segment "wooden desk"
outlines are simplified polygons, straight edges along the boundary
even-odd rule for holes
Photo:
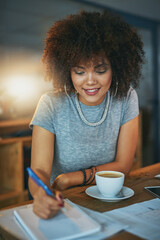
[[[118,202],[103,202],[99,200],[92,198],[87,195],[86,196],[85,189],[89,186],[85,187],[78,187],[67,190],[63,193],[64,197],[69,199],[75,203],[91,209],[96,211],[103,212],[111,210],[129,205],[147,200],[153,199],[154,197],[144,189],[145,186],[149,186],[160,185],[160,179],[153,178],[156,174],[160,174],[160,163],[158,163],[153,165],[133,171],[126,179],[124,185],[133,189],[135,193],[134,196],[128,199]]]
[[[64,197],[69,199],[75,203],[88,208],[94,210],[101,212],[103,212],[127,206],[136,203],[144,201],[153,199],[155,197],[144,189],[145,186],[149,186],[160,185],[160,179],[158,179],[154,178],[155,175],[160,173],[160,163],[158,163],[147,167],[136,170],[129,175],[126,179],[125,182],[125,186],[129,187],[133,189],[135,193],[134,196],[128,199],[118,202],[103,202],[99,200],[92,198],[87,195],[86,196],[85,189],[89,186],[85,187],[78,187],[67,190],[63,193]],[[135,240],[142,239],[138,237],[126,232],[122,232],[111,238],[109,239],[116,240]],[[31,201],[27,202],[23,204],[31,203]],[[1,229],[0,232],[2,234]],[[16,206],[11,206],[14,207]]]

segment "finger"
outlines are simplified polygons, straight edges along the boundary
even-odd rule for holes
[[[34,200],[34,212],[39,216],[44,218],[48,218],[55,215],[64,205],[62,195],[60,192],[55,191],[55,198],[48,196],[42,188],[39,188],[39,189],[35,195]]]
[[[37,195],[35,197],[36,202],[38,202],[42,205],[46,207],[47,207],[51,205],[57,205],[54,198],[46,194],[46,192],[41,188],[40,188]]]
[[[42,218],[47,219],[52,217],[57,214],[57,213],[60,209],[62,207],[58,206],[57,207],[57,202],[56,205],[45,204],[45,205],[39,202],[34,202],[33,206],[33,210],[35,214]]]
[[[44,196],[43,199],[43,207],[44,205],[47,209],[56,210],[56,211],[63,207],[64,205],[63,199],[61,199],[61,195],[57,195],[59,196],[59,201],[56,197],[56,195],[54,198],[50,196]]]
[[[55,192],[55,196],[57,200],[61,203],[64,203],[63,194],[59,191],[56,190]]]
[[[39,210],[35,208],[34,210],[33,208],[34,213],[40,217],[40,218],[47,219],[54,217],[58,212],[58,210],[47,211],[43,212],[44,211],[39,211]]]
[[[57,210],[59,209],[58,202],[56,199],[54,199],[51,197],[47,195],[43,195],[40,197],[36,196],[34,199],[33,205],[34,209],[38,210],[36,211],[44,212],[48,210]]]

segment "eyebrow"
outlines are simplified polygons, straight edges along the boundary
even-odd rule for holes
[[[80,66],[76,66],[73,68],[78,68],[85,69],[85,67]]]
[[[106,63],[101,63],[103,64],[100,64],[96,66],[95,67],[95,68],[99,68],[100,67],[110,65]]]
[[[94,67],[96,68],[103,67],[101,66],[110,65],[107,63],[100,63],[102,64],[98,64],[98,65]],[[75,68],[79,68],[84,69],[86,68],[82,66],[75,66]]]

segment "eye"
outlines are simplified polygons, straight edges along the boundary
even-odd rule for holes
[[[107,69],[106,67],[99,67],[101,68],[97,68],[95,72],[98,74],[102,74],[106,73]]]
[[[107,73],[105,72],[108,70],[97,70],[96,73],[101,74]]]
[[[78,75],[81,75],[85,73],[86,72],[82,71],[74,70],[74,73]]]
[[[101,63],[103,64],[100,64],[96,66],[95,67],[95,72],[98,74],[102,74],[106,73],[109,68],[109,64],[105,63],[106,64]]]

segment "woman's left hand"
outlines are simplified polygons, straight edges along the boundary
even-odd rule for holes
[[[69,177],[68,174],[62,174],[58,176],[55,180],[52,185],[52,189],[53,188],[57,190],[61,191],[65,190],[70,187],[69,181]]]

